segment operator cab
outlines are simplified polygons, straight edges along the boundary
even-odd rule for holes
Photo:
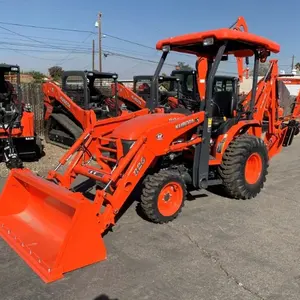
[[[1,118],[0,125],[1,128],[6,127],[13,121],[13,128],[20,126],[19,118],[21,114],[22,110],[21,96],[20,83],[20,70],[19,66],[15,65],[4,64],[0,64],[0,120]],[[10,81],[15,81],[17,88],[15,89],[13,85]]]
[[[161,75],[158,79],[158,85],[159,101],[160,105],[165,105],[168,101],[168,97],[178,97],[179,87],[178,85],[179,81],[177,77],[171,76],[167,76]],[[152,75],[139,75],[133,77],[133,92],[144,99],[147,103],[151,98],[151,84],[153,77]]]
[[[256,94],[259,61],[265,62],[271,51],[277,53],[279,52],[280,48],[278,44],[265,38],[245,32],[225,28],[211,31],[188,34],[162,40],[158,42],[156,48],[163,51],[162,57],[156,73],[161,69],[167,56],[170,51],[192,54],[199,58],[200,57],[206,58],[207,62],[206,87],[205,98],[202,102],[201,109],[206,111],[208,118],[212,118],[212,135],[217,136],[228,131],[228,129],[242,119],[249,120],[253,117]],[[228,60],[228,55],[233,55],[236,57],[249,57],[254,56],[254,60],[253,83],[250,104],[245,112],[238,104],[237,92],[228,91],[223,89],[215,92],[217,78],[216,73],[219,67],[220,62],[224,60]],[[201,71],[197,69],[197,74]]]
[[[175,76],[180,80],[179,84],[181,96],[186,104],[186,107],[192,111],[194,111],[198,106],[200,99],[197,82],[197,72],[194,70],[173,70],[170,76]],[[229,100],[231,96],[234,100],[238,101],[239,93],[239,78],[232,76],[216,75],[214,80],[213,87],[213,96],[218,106],[215,105],[214,109],[215,109],[223,105],[218,103],[219,99],[224,97]]]
[[[225,119],[231,119],[235,117],[235,113],[238,109],[239,81],[237,77],[231,76],[215,76],[214,81],[213,88],[212,111],[213,122],[212,124],[213,128],[219,128],[222,123],[223,123]]]
[[[62,90],[81,108],[86,110],[91,109],[95,112],[97,119],[101,119],[105,118],[110,115],[116,113],[115,111],[117,106],[115,102],[116,102],[116,97],[112,93],[112,85],[116,85],[118,76],[116,73],[110,73],[94,71],[64,71],[62,78]]]
[[[16,108],[13,107],[18,98],[18,89],[16,92],[12,84],[8,79],[13,78],[11,79],[15,80],[18,86],[20,85],[20,71],[19,66],[3,64],[0,64],[0,109],[3,110],[9,111]]]

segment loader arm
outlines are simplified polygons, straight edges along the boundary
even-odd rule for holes
[[[115,224],[117,215],[138,183],[159,157],[188,148],[201,141],[201,137],[180,139],[188,132],[203,122],[205,116],[204,112],[197,113],[190,116],[179,114],[149,114],[148,108],[127,114],[109,120],[110,123],[102,126],[97,122],[88,127],[79,139],[66,154],[54,171],[49,173],[47,181],[27,169],[13,170],[10,174],[4,193],[0,199],[1,212],[0,217],[0,234],[45,282],[50,282],[62,278],[64,273],[106,259],[106,250],[101,236],[110,226]],[[128,149],[120,134],[124,134],[122,126],[131,122],[134,127],[145,122],[152,122],[151,118],[155,118],[156,126],[151,127],[145,132],[137,137]],[[81,193],[77,192],[76,188],[70,189],[70,184],[79,174],[97,182],[97,189],[92,202]],[[13,185],[21,200],[17,202],[7,201],[8,190]],[[58,173],[60,167],[66,162],[70,163],[62,173]],[[99,166],[94,167],[90,163],[96,155]],[[161,134],[165,136],[163,140],[157,138]],[[169,122],[160,122],[164,119]],[[110,155],[104,154],[109,151]]]
[[[91,113],[95,113],[93,112],[84,110],[77,105],[71,98],[62,91],[60,87],[55,84],[51,82],[45,82],[42,87],[44,96],[44,103],[47,109],[47,112],[45,117],[46,119],[50,117],[53,108],[49,108],[49,106],[53,107],[53,103],[54,101],[58,101],[61,105],[75,117],[80,124],[81,124],[82,128],[86,128],[87,124],[89,124],[90,114]]]
[[[111,89],[112,89],[112,93],[115,94],[115,86],[117,86],[117,89],[118,97],[127,102],[128,103],[124,103],[127,105],[135,111],[139,109],[142,109],[146,107],[146,103],[144,99],[143,98],[139,96],[130,89],[123,85],[119,83],[115,84],[112,84]]]

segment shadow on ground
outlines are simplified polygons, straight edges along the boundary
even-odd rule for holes
[[[118,300],[120,299],[114,298],[110,298],[106,295],[104,294],[102,294],[93,299],[94,300]]]

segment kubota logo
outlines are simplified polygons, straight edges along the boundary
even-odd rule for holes
[[[65,99],[62,97],[60,98],[63,104],[69,108],[71,107],[70,103]]]
[[[132,98],[134,101],[140,105],[142,105],[142,101],[139,99],[133,96],[132,97]]]
[[[191,119],[189,120],[188,120],[176,125],[175,127],[176,129],[180,129],[185,127],[198,121],[198,119]]]

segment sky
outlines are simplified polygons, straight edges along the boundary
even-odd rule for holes
[[[278,0],[273,0],[271,7],[269,1],[253,0],[249,2],[233,0],[225,2],[220,0],[209,1],[193,0],[178,1],[164,0],[154,0],[146,2],[133,0],[113,1],[96,0],[92,1],[65,0],[61,1],[53,0],[46,3],[39,0],[0,0],[1,17],[0,22],[0,48],[1,62],[20,65],[23,71],[36,70],[47,74],[49,66],[59,65],[65,70],[77,70],[92,69],[92,40],[95,40],[96,51],[98,51],[98,38],[96,24],[98,11],[102,13],[102,42],[103,52],[110,55],[102,59],[103,71],[119,73],[119,79],[132,79],[133,75],[153,74],[161,53],[154,48],[158,40],[187,33],[227,27],[234,23],[239,16],[244,16],[250,32],[266,37],[273,40],[281,45],[281,52],[273,57],[279,59],[279,69],[291,72],[292,55],[296,62],[300,61],[300,41],[297,37],[296,31],[298,27],[297,19],[300,6],[300,0],[289,0],[285,3]],[[195,56],[170,53],[163,71],[170,74],[178,61],[183,61],[195,67]],[[222,62],[220,69],[221,73],[228,74],[236,73],[236,66],[233,59],[229,63]],[[82,32],[44,29],[10,25],[6,23],[88,31]],[[98,55],[96,52],[94,67],[98,68]]]

